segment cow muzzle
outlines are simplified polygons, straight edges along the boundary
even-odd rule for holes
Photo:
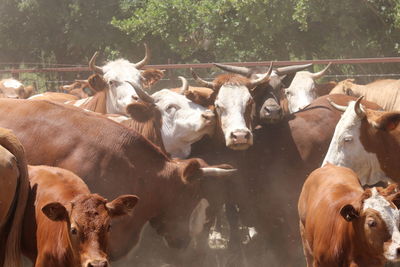
[[[247,129],[238,129],[240,130],[236,130],[232,131],[229,135],[229,138],[227,138],[226,145],[230,148],[234,150],[245,150],[249,148],[253,143],[253,136],[251,132]]]
[[[91,260],[87,262],[84,266],[85,267],[108,267],[109,265],[108,261],[104,259],[97,259],[95,260]]]

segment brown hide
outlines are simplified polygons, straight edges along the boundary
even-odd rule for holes
[[[184,94],[187,98],[195,103],[212,110],[214,109],[213,104],[214,104],[215,96],[214,92],[212,89],[204,87],[195,87],[189,86],[188,90],[184,92]],[[179,93],[181,89],[182,88],[173,88],[172,91]]]
[[[46,166],[29,166],[30,185],[31,189],[23,224],[23,238],[22,242],[24,254],[32,260],[36,266],[90,266],[106,266],[101,264],[107,263],[107,256],[108,238],[111,220],[115,213],[115,207],[109,209],[110,202],[96,194],[91,194],[87,186],[79,177],[64,169]],[[119,205],[121,209],[120,216],[132,210],[138,199],[130,194],[116,200],[125,200],[126,205],[122,201]]]
[[[126,254],[138,241],[142,227],[149,220],[159,220],[159,231],[164,235],[170,245],[183,248],[189,240],[188,220],[191,212],[197,204],[203,194],[200,190],[200,181],[194,179],[191,183],[186,183],[191,176],[197,177],[198,167],[207,165],[198,159],[178,160],[171,160],[148,140],[131,129],[105,118],[99,114],[84,112],[80,108],[44,101],[35,101],[13,100],[2,99],[0,103],[0,124],[11,128],[15,131],[28,152],[28,162],[33,165],[45,164],[64,168],[74,172],[83,179],[91,190],[111,200],[121,194],[137,194],[141,199],[132,216],[122,218],[112,227],[110,245],[112,258],[119,258]]]
[[[72,101],[80,99],[78,97],[71,94],[67,94],[54,92],[45,92],[45,93],[35,96],[34,97],[30,99],[39,100],[47,100],[60,103],[64,103],[67,101]]]
[[[163,70],[151,69],[148,69],[141,71],[142,81],[143,86],[146,88],[151,88],[152,85],[156,83],[164,77],[164,72]]]
[[[362,211],[362,201],[371,195],[370,189],[363,190],[355,173],[350,169],[329,164],[312,172],[305,182],[299,199],[298,206],[300,221],[300,231],[303,241],[303,246],[308,266],[324,266],[328,267],[345,266],[384,266],[385,260],[383,256],[383,242],[391,238],[386,227],[373,229],[381,234],[382,240],[372,240],[381,250],[374,248],[368,243],[368,232],[364,230],[365,219],[367,215],[374,216],[378,225],[386,225],[379,215],[375,216],[372,210]],[[391,196],[386,196],[388,202]]]
[[[24,211],[28,196],[28,189],[29,185],[28,178],[26,161],[23,147],[14,134],[10,131],[0,127],[0,145],[1,149],[0,170],[0,187],[2,191],[0,195],[0,218],[7,221],[0,221],[0,266],[10,267],[21,266],[20,251],[21,230]]]

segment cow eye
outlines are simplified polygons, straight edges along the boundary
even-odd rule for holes
[[[72,235],[76,235],[78,231],[77,230],[75,227],[71,227],[71,230],[70,231]]]
[[[169,113],[173,111],[175,111],[179,109],[179,106],[172,104],[170,105],[168,105],[166,109],[167,112]]]
[[[351,136],[347,136],[345,137],[344,138],[344,142],[349,142],[353,141],[353,137]]]
[[[375,220],[368,220],[367,223],[369,227],[376,227],[377,224]]]

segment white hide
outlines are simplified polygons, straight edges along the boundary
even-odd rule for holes
[[[290,113],[293,113],[303,109],[308,105],[315,99],[317,98],[315,83],[312,77],[310,72],[306,71],[300,71],[296,73],[296,74],[289,87],[284,89],[286,97],[288,100],[288,106]]]
[[[171,91],[167,89],[163,89],[153,94],[152,96],[158,109],[160,110],[162,118],[162,125],[161,134],[163,143],[166,150],[172,157],[187,158],[191,152],[191,144],[198,141],[205,135],[212,135],[215,127],[215,119],[213,113],[209,110],[200,105],[197,104],[188,99],[183,95]],[[212,119],[205,119],[202,115],[204,114],[208,116]]]
[[[3,84],[5,87],[14,88],[16,89],[21,87],[23,86],[22,83],[14,79],[7,79],[3,81]]]
[[[364,199],[363,209],[364,213],[367,209],[372,209],[378,212],[380,216],[385,223],[388,231],[391,237],[390,245],[385,247],[384,254],[385,258],[389,260],[394,261],[399,260],[399,256],[396,251],[400,248],[400,235],[399,228],[400,218],[400,214],[399,210],[395,207],[390,204],[383,196],[378,193],[376,188],[372,188],[372,196],[365,200]]]
[[[107,94],[107,98],[106,105],[107,113],[122,114],[126,114],[126,106],[133,102],[132,96],[138,97],[133,87],[125,81],[129,81],[136,84],[140,87],[142,87],[141,74],[139,70],[135,68],[135,64],[131,63],[124,59],[117,59],[119,60],[112,61],[108,63],[104,66],[102,68],[104,74],[103,77],[106,81],[108,85]]]
[[[249,91],[247,87],[243,85],[223,85],[219,90],[218,95],[215,101],[216,110],[220,118],[221,122],[221,127],[225,137],[226,145],[228,147],[235,149],[231,134],[236,131],[243,131],[249,133],[250,137],[248,141],[247,146],[243,149],[246,149],[253,144],[253,136],[250,129],[246,125],[245,119],[244,117],[246,109],[247,104],[252,98]],[[254,103],[252,109],[252,117],[255,111]]]
[[[347,167],[355,171],[362,185],[372,185],[383,180],[388,180],[385,174],[380,167],[380,165],[376,154],[367,152],[360,141],[360,136],[361,118],[357,116],[354,109],[355,101],[351,101],[337,124],[336,128],[326,155],[323,162],[322,167],[327,163],[339,166]]]

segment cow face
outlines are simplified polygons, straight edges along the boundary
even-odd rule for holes
[[[357,241],[365,242],[368,248],[382,255],[389,261],[400,261],[400,231],[399,233],[400,216],[398,208],[395,204],[394,198],[398,198],[398,194],[386,196],[382,195],[376,188],[372,188],[365,191],[360,202],[362,203],[361,208],[358,208],[350,204],[344,206],[339,213],[348,221],[352,221],[354,226]]]
[[[151,225],[165,240],[170,247],[177,248],[185,248],[196,234],[200,233],[207,220],[205,216],[205,211],[208,206],[208,202],[203,198],[203,194],[201,186],[203,179],[217,179],[231,175],[237,171],[228,165],[208,166],[205,162],[200,159],[191,159],[187,160],[179,160],[177,172],[174,176],[175,187],[163,187],[162,212],[150,220]]]
[[[145,66],[149,60],[149,50],[146,44],[145,46],[146,50],[146,54],[144,59],[137,63],[131,63],[127,60],[121,59],[109,62],[104,67],[99,67],[95,65],[95,60],[97,56],[97,52],[89,62],[90,68],[98,74],[101,74],[107,85],[107,96],[106,105],[107,113],[126,114],[125,110],[128,104],[132,103],[132,98],[136,98],[138,97],[133,87],[128,82],[134,84],[142,89],[143,87],[153,83],[162,77],[162,72],[155,70],[158,75],[150,75],[149,71],[142,74],[141,68]],[[95,88],[96,91],[99,91]]]
[[[111,228],[111,218],[128,214],[136,204],[139,199],[133,195],[123,195],[110,202],[108,202],[103,198],[96,194],[89,195],[79,195],[73,199],[69,205],[65,206],[58,202],[47,203],[41,210],[50,220],[57,221],[63,221],[67,223],[68,234],[75,261],[80,263],[79,266],[86,267],[108,267],[107,252],[108,234]]]
[[[6,98],[9,98],[16,99],[20,98],[20,92],[24,90],[24,87],[21,82],[18,81],[14,79],[5,79],[1,81],[0,82],[0,95],[1,95]]]
[[[160,111],[162,116],[162,126],[161,133],[163,142],[166,150],[174,157],[184,158],[188,157],[191,151],[190,145],[199,140],[205,135],[213,135],[215,124],[215,116],[213,112],[193,102],[181,94],[173,92],[167,89],[162,90],[157,92],[152,95],[155,101],[154,103]]]
[[[335,165],[347,167],[353,169],[359,177],[362,184],[374,184],[389,177],[395,180],[400,171],[397,163],[395,163],[399,158],[397,151],[400,147],[400,132],[397,128],[400,121],[400,112],[382,112],[369,110],[365,111],[360,105],[361,97],[355,102],[351,102],[347,107],[337,107],[345,110],[335,129],[327,154],[324,160],[323,165],[328,162]]]

